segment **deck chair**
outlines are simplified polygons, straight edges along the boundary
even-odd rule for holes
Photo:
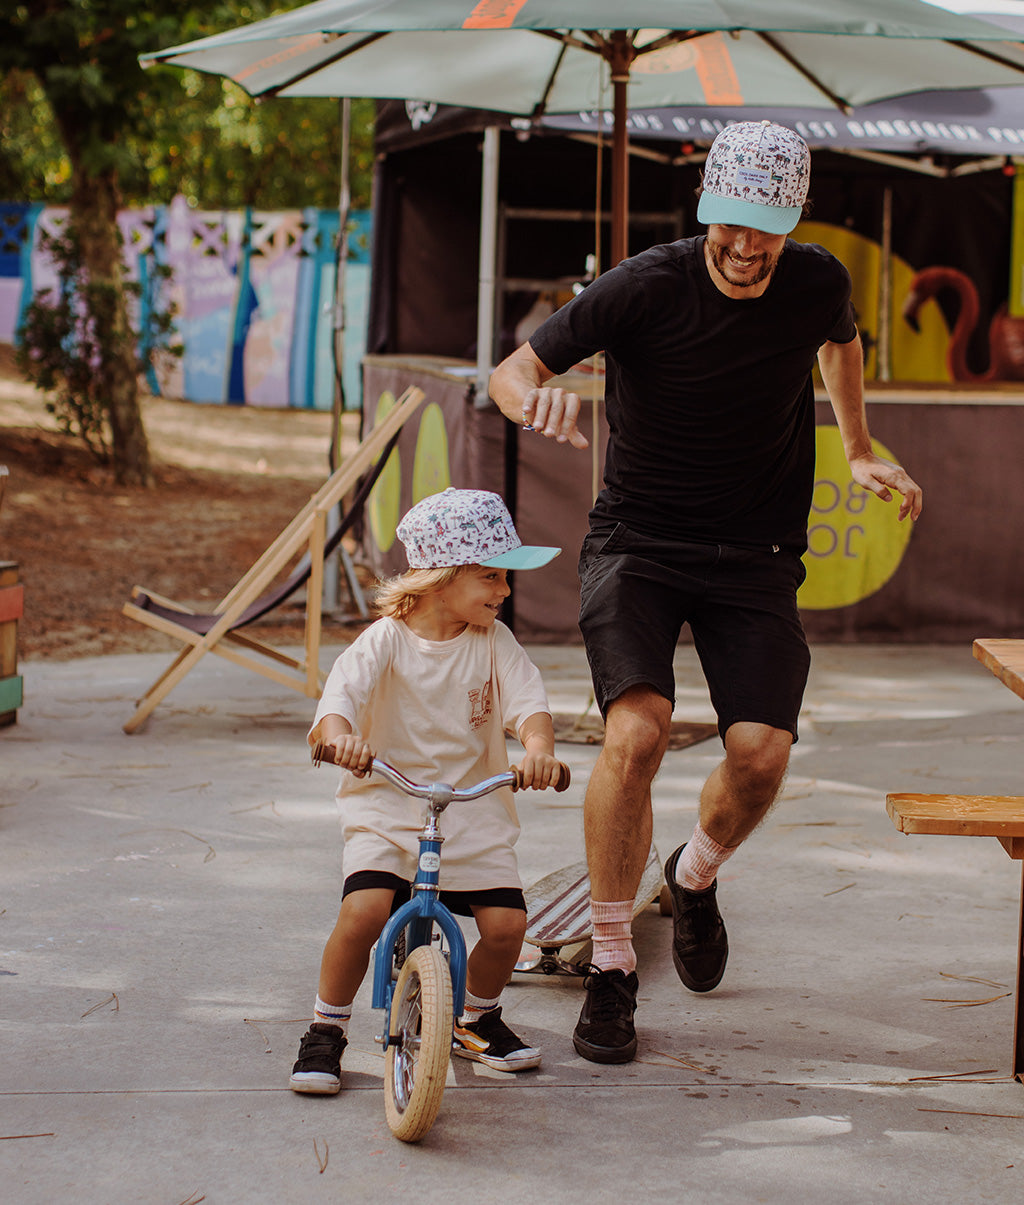
[[[123,606],[123,614],[183,642],[183,649],[140,699],[134,713],[122,728],[132,734],[207,652],[215,654],[313,698],[319,695],[325,679],[319,668],[324,560],[340,543],[385,464],[404,423],[425,399],[422,390],[412,386],[348,459],[317,492],[211,613],[203,614],[136,585],[131,600]],[[281,604],[305,584],[306,592],[304,655],[297,659],[240,630]],[[363,478],[340,526],[327,536],[328,515]],[[287,565],[301,553],[301,559],[285,581],[273,585]]]

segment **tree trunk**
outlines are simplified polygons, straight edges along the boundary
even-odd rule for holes
[[[113,172],[90,176],[77,167],[75,185],[71,201],[71,220],[77,229],[86,274],[91,284],[103,286],[104,313],[95,316],[104,334],[104,350],[96,367],[104,408],[110,422],[112,466],[117,484],[148,486],[153,484],[149,448],[140,410],[135,335],[130,324],[122,274],[121,241],[116,219],[118,194]]]

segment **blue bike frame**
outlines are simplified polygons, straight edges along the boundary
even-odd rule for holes
[[[417,947],[431,944],[434,924],[438,926],[448,941],[454,1015],[458,1017],[464,1009],[467,959],[466,943],[458,921],[440,899],[439,878],[443,838],[439,828],[439,818],[450,802],[474,799],[501,786],[515,786],[518,781],[515,771],[508,771],[467,789],[457,790],[444,783],[425,786],[413,783],[388,765],[374,758],[372,768],[408,794],[428,799],[428,813],[424,827],[420,834],[417,873],[412,885],[413,897],[393,914],[386,923],[378,940],[374,966],[372,1006],[385,1010],[385,1016],[389,1017],[394,988],[392,977],[395,950],[399,933],[406,929],[406,955]],[[387,1048],[388,1036],[385,1032],[383,1048]]]

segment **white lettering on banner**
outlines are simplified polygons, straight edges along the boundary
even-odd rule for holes
[[[868,500],[868,491],[854,482],[848,482],[845,489],[836,481],[820,477],[815,483],[813,499],[811,510],[813,514],[829,515],[838,510],[840,514],[839,521],[835,525],[825,522],[813,523],[808,530],[808,552],[810,556],[822,558],[830,556],[842,549],[841,555],[847,558],[855,558],[860,554],[853,548],[852,533],[864,534],[863,527],[843,521],[842,515],[859,515],[864,511]],[[840,532],[844,532],[845,538],[840,539]]]

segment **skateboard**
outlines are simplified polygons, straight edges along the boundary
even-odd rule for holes
[[[590,915],[590,880],[586,861],[580,861],[548,874],[525,890],[528,918],[525,942],[539,949],[532,957],[521,958],[514,969],[519,973],[562,974],[580,976],[586,973],[586,960],[574,961],[561,956],[563,948],[581,945],[589,940],[592,934]],[[671,902],[664,884],[663,870],[656,849],[652,846],[634,902],[632,913],[634,918],[657,899],[662,915],[671,915]]]

